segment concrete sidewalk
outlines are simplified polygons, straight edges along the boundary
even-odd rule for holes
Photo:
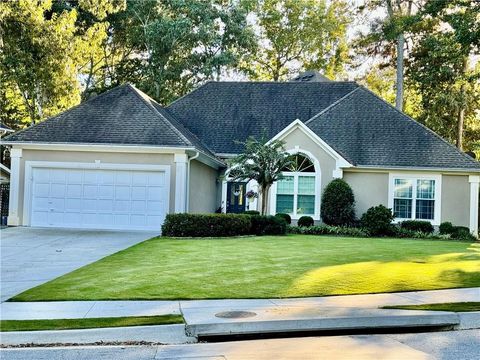
[[[54,319],[107,317],[134,316],[148,316],[170,314],[179,314],[187,311],[191,313],[193,309],[200,313],[204,312],[208,309],[222,311],[242,310],[249,311],[296,307],[307,308],[343,308],[374,309],[389,305],[408,305],[453,302],[480,302],[480,288],[466,288],[429,291],[340,296],[279,299],[236,299],[214,300],[168,301],[76,301],[54,302],[5,302],[0,305],[1,320]]]

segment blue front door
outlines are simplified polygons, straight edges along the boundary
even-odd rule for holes
[[[227,200],[226,213],[243,213],[246,209],[246,196],[245,198],[246,190],[246,183],[242,182],[227,182]]]

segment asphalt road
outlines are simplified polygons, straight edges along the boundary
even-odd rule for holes
[[[46,360],[84,360],[88,359],[103,360],[119,360],[186,359],[193,360],[272,359],[285,360],[296,359],[354,359],[358,360],[371,359],[394,359],[405,360],[426,359],[459,360],[480,359],[480,330],[467,330],[444,332],[388,335],[370,335],[298,338],[244,341],[221,343],[161,346],[95,347],[41,348],[1,349],[0,358],[15,360],[25,359]]]

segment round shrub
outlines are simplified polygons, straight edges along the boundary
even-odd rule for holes
[[[470,231],[468,227],[458,226],[454,226],[453,230],[451,234],[451,238],[459,240],[477,241],[475,240],[477,240],[473,234]]]
[[[299,218],[297,224],[300,227],[309,227],[314,225],[314,221],[312,217],[310,216],[303,216]]]
[[[321,203],[321,216],[324,223],[328,225],[338,226],[351,225],[355,222],[355,201],[353,192],[348,183],[341,179],[335,179],[328,184],[324,190]]]
[[[400,223],[400,227],[403,229],[429,234],[433,233],[434,229],[433,225],[428,221],[412,220],[408,220]]]
[[[394,215],[390,209],[382,205],[379,205],[374,207],[369,208],[366,213],[363,214],[361,220],[362,227],[368,230],[371,235],[389,235],[392,231],[392,222],[394,219]]]
[[[243,214],[248,215],[260,215],[260,212],[255,210],[246,210],[248,211],[244,211]]]
[[[277,213],[275,216],[282,218],[286,221],[287,224],[291,224],[291,216],[289,214],[281,213]]]
[[[454,228],[455,228],[451,222],[444,222],[440,224],[439,229],[440,234],[444,235],[451,234],[454,232]]]

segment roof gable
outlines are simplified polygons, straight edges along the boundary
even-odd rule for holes
[[[345,96],[342,100],[316,115],[305,123],[308,127],[356,166],[391,167],[448,168],[454,169],[469,168],[480,169],[480,164],[447,142],[429,129],[398,110],[365,88],[361,87]]]
[[[359,86],[353,82],[221,82],[209,82],[168,106],[167,110],[183,123],[189,130],[197,135],[209,148],[217,153],[229,154],[241,152],[244,146],[237,141],[245,141],[248,136],[271,138],[296,119],[305,121]]]
[[[196,147],[211,155],[207,148],[203,146],[196,136],[186,129],[157,103],[146,95],[129,84],[125,84],[108,91],[58,115],[16,133],[6,138],[5,141],[52,143],[114,144],[143,145],[182,147]]]

